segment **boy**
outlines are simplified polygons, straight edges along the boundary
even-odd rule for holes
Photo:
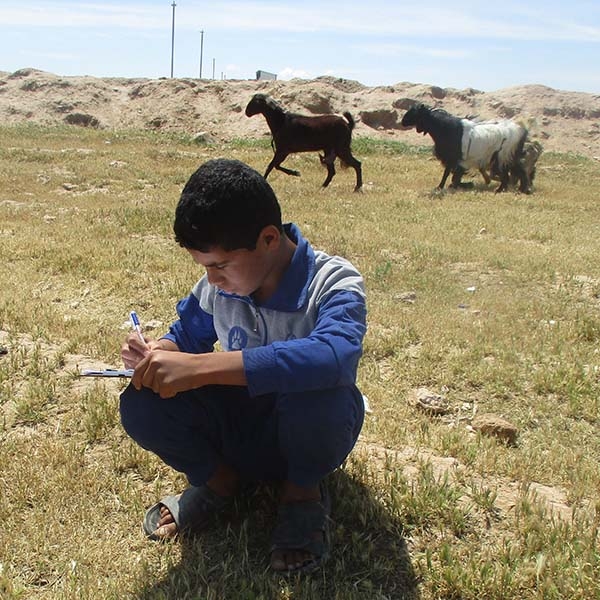
[[[366,328],[366,310],[363,278],[348,261],[313,250],[294,224],[282,225],[280,207],[271,187],[259,173],[237,160],[219,159],[206,162],[192,175],[182,191],[174,219],[175,239],[206,272],[187,298],[177,304],[178,319],[161,339],[142,342],[138,335],[130,333],[120,352],[126,367],[135,369],[131,383],[121,395],[121,420],[126,431],[139,445],[157,454],[168,465],[185,474],[190,485],[181,495],[165,497],[146,512],[144,530],[151,539],[167,539],[182,531],[200,530],[215,513],[226,507],[245,482],[276,481],[281,483],[280,505],[271,548],[270,567],[279,572],[313,571],[328,555],[329,496],[323,479],[342,464],[357,440],[364,418],[363,398],[354,383]],[[223,351],[213,351],[217,340]]]

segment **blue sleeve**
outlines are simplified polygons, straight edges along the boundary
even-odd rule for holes
[[[213,351],[217,336],[214,326],[212,315],[204,311],[200,306],[198,299],[192,293],[188,297],[180,301],[177,305],[177,312],[180,318],[170,326],[169,331],[163,338],[168,339],[174,342],[182,352],[195,353],[204,353]]]
[[[359,359],[362,354],[362,343],[366,330],[366,305],[364,297],[355,292],[339,291],[330,293],[321,303],[315,326],[309,337],[294,340],[275,342],[266,346],[243,349],[244,367],[250,395],[254,396],[274,392],[297,392],[355,384]]]

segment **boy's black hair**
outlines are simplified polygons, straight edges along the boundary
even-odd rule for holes
[[[281,210],[274,192],[263,176],[249,166],[238,160],[220,158],[206,161],[193,173],[184,187],[176,209],[173,227],[176,241],[184,248],[207,252],[216,247],[229,251],[240,249],[255,250],[259,232],[268,225],[274,225],[282,232]]]

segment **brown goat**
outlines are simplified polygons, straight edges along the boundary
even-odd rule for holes
[[[356,185],[354,191],[360,190],[362,186],[362,176],[361,163],[351,154],[351,136],[355,123],[351,113],[345,112],[343,116],[331,115],[305,116],[285,111],[275,100],[265,94],[257,93],[251,99],[245,109],[245,114],[249,117],[263,113],[271,132],[274,155],[265,172],[265,179],[273,168],[294,176],[299,176],[300,172],[282,167],[281,164],[289,154],[298,152],[323,151],[323,155],[319,155],[321,163],[325,165],[328,172],[322,187],[327,187],[335,174],[334,162],[337,156],[345,164],[354,168],[356,175]]]

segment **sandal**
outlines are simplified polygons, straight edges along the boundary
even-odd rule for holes
[[[148,509],[143,520],[143,530],[148,538],[154,540],[162,540],[171,538],[157,535],[156,532],[160,518],[160,510],[162,506],[166,507],[170,512],[177,527],[177,534],[196,531],[205,528],[215,514],[228,506],[232,499],[219,496],[205,485],[200,487],[193,486],[188,488],[178,495],[167,496]]]
[[[313,558],[308,560],[298,568],[274,571],[279,574],[305,573],[313,571],[322,565],[328,557],[330,548],[329,524],[331,507],[330,498],[326,484],[323,480],[320,484],[321,500],[303,501],[283,504],[279,505],[277,523],[272,538],[270,554],[278,550],[303,550],[311,554]],[[323,534],[322,539],[314,539],[314,533],[319,531]]]

